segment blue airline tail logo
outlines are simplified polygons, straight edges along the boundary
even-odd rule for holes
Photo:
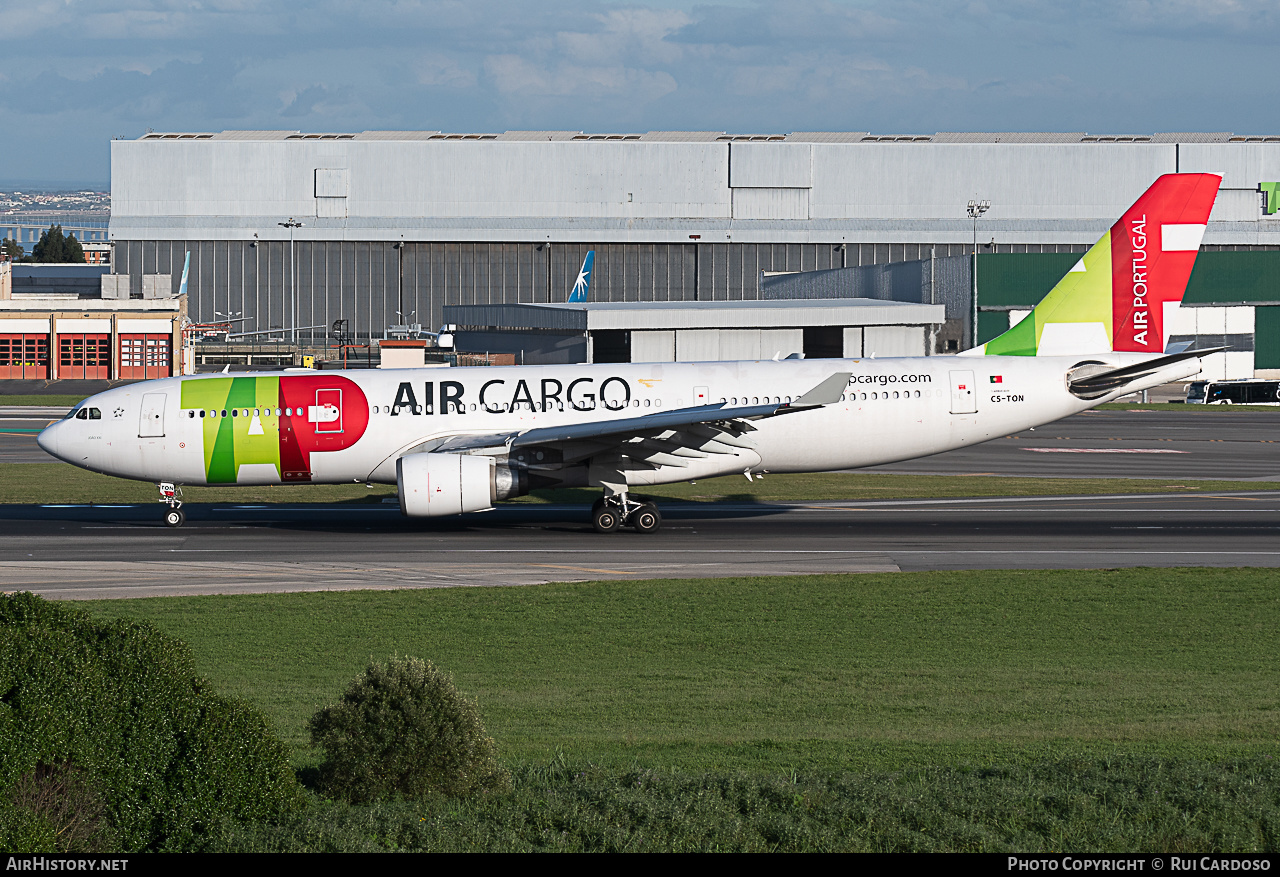
[[[190,253],[188,250],[186,254],[178,295],[181,296],[186,294],[190,259]]]
[[[567,301],[569,303],[583,303],[587,301],[594,256],[594,251],[588,251],[579,274]]]

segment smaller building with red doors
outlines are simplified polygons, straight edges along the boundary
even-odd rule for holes
[[[86,379],[111,380],[136,380],[168,377],[179,373],[179,363],[174,354],[179,349],[186,299],[130,300],[84,299],[67,301],[16,296],[0,300],[0,379],[51,380]]]

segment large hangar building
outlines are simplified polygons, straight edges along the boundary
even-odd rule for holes
[[[946,306],[946,324],[931,335],[934,353],[965,347],[972,301],[953,301],[956,287],[966,296],[971,277],[950,269],[978,243],[978,337],[991,336],[1025,313],[1158,175],[1208,170],[1225,176],[1188,295],[1189,311],[1178,331],[1231,346],[1216,368],[1228,374],[1280,368],[1280,137],[1206,133],[1134,135],[941,133],[928,136],[891,136],[857,132],[746,136],[711,132],[588,133],[555,131],[466,134],[373,131],[324,135],[284,131],[227,131],[220,133],[158,133],[112,143],[112,272],[180,276],[185,251],[192,252],[189,313],[198,322],[240,314],[247,330],[293,329],[319,335],[340,318],[360,337],[381,338],[389,325],[412,322],[440,326],[446,306],[562,303],[587,250],[596,250],[593,302],[702,302],[755,300],[778,274],[922,262],[912,277],[930,277],[904,300]],[[976,222],[967,215],[968,203],[989,200],[990,210]],[[951,287],[937,287],[935,266],[946,264]]]

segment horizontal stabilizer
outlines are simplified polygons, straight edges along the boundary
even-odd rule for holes
[[[1224,351],[1224,347],[1186,351],[1156,358],[1132,365],[1087,374],[1069,379],[1069,389],[1072,394],[1084,398],[1094,398],[1124,387],[1176,363]]]

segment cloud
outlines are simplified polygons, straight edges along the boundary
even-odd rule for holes
[[[927,134],[937,130],[1089,130],[1096,133],[1202,129],[1254,131],[1273,125],[1258,109],[1276,104],[1271,47],[1280,39],[1280,8],[1271,0],[798,0],[790,3],[581,0],[536,5],[517,0],[371,0],[354,7],[338,0],[119,0],[108,5],[80,0],[36,0],[6,9],[0,54],[0,124],[13,176],[48,177],[53,156],[81,155],[96,176],[110,136],[156,130],[267,128],[336,131],[395,128],[489,131],[554,128],[606,131],[688,128],[759,132],[844,129]]]

